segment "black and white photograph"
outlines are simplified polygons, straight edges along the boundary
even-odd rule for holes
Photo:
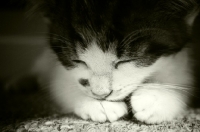
[[[200,132],[200,0],[0,0],[0,132]]]

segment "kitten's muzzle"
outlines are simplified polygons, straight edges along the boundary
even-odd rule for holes
[[[106,82],[108,82],[108,78],[105,78],[104,76],[103,80],[98,76],[97,78],[99,79],[95,80],[92,86],[91,85],[88,79],[79,79],[79,83],[84,87],[91,90],[91,94],[96,97],[101,99],[105,99],[106,98],[112,94],[113,90],[106,88],[110,86],[105,85],[108,84],[108,85],[110,84]],[[102,86],[102,82],[104,82],[103,84]]]

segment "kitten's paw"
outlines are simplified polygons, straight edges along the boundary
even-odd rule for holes
[[[112,102],[105,101],[101,103],[103,104],[102,105],[104,108],[105,112],[107,116],[107,119],[111,122],[115,121],[127,114],[128,112],[126,104],[123,102]]]
[[[109,120],[111,122],[118,120],[118,119],[126,114],[127,114],[127,107],[125,103],[123,102],[114,102],[102,101],[102,102],[95,100],[92,101],[88,102],[84,104],[83,103],[81,107],[77,107],[75,110],[75,114],[76,114],[85,120],[90,119],[94,121],[101,122],[106,122],[104,121]]]
[[[90,119],[94,121],[101,122],[105,122],[107,119],[107,117],[104,111],[104,109],[99,101],[97,101],[93,100],[95,101],[90,101],[86,103],[84,103],[79,107],[75,108],[75,114],[86,120]]]
[[[173,119],[183,112],[184,108],[184,106],[182,102],[180,102],[180,99],[178,94],[168,92],[159,90],[138,90],[132,95],[131,99],[131,103],[133,111],[135,118],[139,120],[140,121],[150,124],[160,123],[164,121],[169,121]]]

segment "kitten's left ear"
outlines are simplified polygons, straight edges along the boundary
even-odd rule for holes
[[[186,15],[185,20],[186,24],[190,27],[192,27],[196,18],[199,14],[200,13],[200,9],[199,6],[195,6],[197,7],[193,7],[195,8],[192,10]]]
[[[172,16],[174,16],[178,18],[184,18],[184,19],[186,23],[189,27],[192,27],[196,17],[197,17],[200,11],[200,0],[169,0],[168,3],[169,1],[167,8],[168,6],[168,10]]]
[[[56,11],[57,11],[56,5],[56,1],[60,1],[58,0],[26,0],[28,4],[27,7],[29,15],[33,15],[37,14],[37,16],[39,12],[40,16],[41,14],[43,18],[46,23],[51,23],[50,18],[51,14],[52,14]]]

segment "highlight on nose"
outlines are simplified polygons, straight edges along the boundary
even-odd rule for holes
[[[87,87],[85,86],[90,86],[89,81],[88,79],[80,79],[79,82],[82,86]]]
[[[112,94],[113,90],[112,90],[105,92],[95,92],[92,90],[93,95],[103,98],[105,98]]]

